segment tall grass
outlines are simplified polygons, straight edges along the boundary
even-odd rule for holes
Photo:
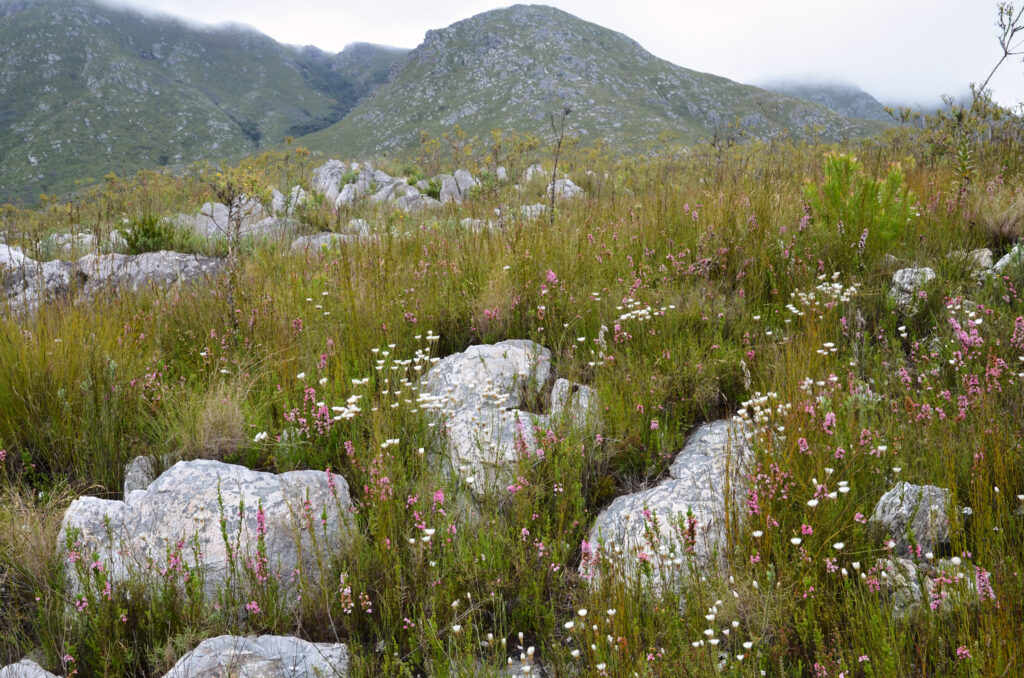
[[[1020,270],[978,286],[964,266],[946,262],[949,250],[1008,246],[1004,229],[980,228],[946,161],[923,162],[928,152],[905,138],[898,144],[827,148],[777,142],[617,160],[576,148],[565,162],[587,197],[558,204],[554,223],[521,219],[517,206],[541,201],[544,188],[491,184],[466,205],[411,216],[363,204],[337,216],[316,205],[302,212],[306,230],[337,228],[354,216],[368,219],[375,236],[318,253],[297,254],[275,241],[252,246],[239,261],[233,309],[220,281],[46,306],[29,319],[0,322],[0,477],[3,525],[40,524],[39,531],[2,531],[0,663],[33,652],[52,668],[87,675],[160,675],[200,638],[224,632],[270,631],[351,644],[355,675],[495,675],[506,666],[546,665],[549,675],[756,676],[1014,675],[1022,665],[1024,534],[1020,387],[1024,341]],[[177,586],[150,591],[129,584],[78,613],[62,576],[55,527],[73,492],[119,497],[124,464],[139,453],[161,460],[210,456],[264,470],[328,469],[345,477],[352,491],[358,535],[343,553],[323,553],[316,584],[295,610],[274,603],[274,591],[247,590],[268,614],[213,609]],[[441,428],[406,398],[421,373],[401,362],[510,338],[529,338],[553,350],[558,373],[595,387],[602,405],[600,434],[557,427],[536,431],[543,453],[517,462],[515,488],[481,500],[443,461]],[[685,560],[674,575],[678,585],[661,591],[609,561],[591,584],[576,573],[593,518],[617,495],[656,483],[696,423],[734,414],[761,393],[772,436],[763,437],[730,528],[724,570],[708,572]],[[898,479],[947,487],[953,495],[953,551],[970,579],[984,567],[997,600],[954,592],[897,616],[894,589],[875,585],[887,538],[866,521],[879,497]],[[136,182],[114,182],[77,208],[108,230],[126,215],[193,209],[208,197],[199,182],[147,176]],[[903,265],[929,265],[941,274],[909,318],[886,297],[892,271]],[[259,158],[244,169],[270,186],[306,181],[315,161],[293,151],[288,156]],[[307,432],[295,422],[320,404],[342,406],[358,395],[359,414]],[[6,217],[20,235],[63,229],[59,207]],[[975,185],[996,181],[1007,196],[1022,185],[989,148]],[[458,225],[464,216],[492,219],[495,206],[506,215],[495,228],[475,230]],[[512,168],[543,158],[525,146],[524,155],[501,159]],[[832,281],[855,290],[836,294],[820,287]]]

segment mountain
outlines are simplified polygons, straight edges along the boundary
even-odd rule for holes
[[[843,117],[824,106],[676,66],[650,54],[630,38],[547,6],[521,5],[482,13],[443,29],[429,31],[423,43],[405,57],[388,82],[358,104],[344,120],[300,140],[304,145],[337,155],[359,155],[402,150],[418,144],[421,130],[434,137],[459,125],[467,134],[487,136],[493,128],[550,136],[549,114],[569,105],[573,110],[566,129],[586,140],[603,138],[617,148],[641,150],[665,133],[686,144],[721,134],[734,122],[750,136],[761,137],[791,133],[798,137],[835,139],[868,134],[882,128],[877,123]]]
[[[241,156],[280,142],[285,136],[301,136],[339,121],[358,101],[386,79],[391,65],[408,51],[363,44],[354,45],[339,54],[282,45],[253,30],[238,26],[198,29],[176,20],[103,5],[87,0],[0,0],[0,169],[0,202],[37,199],[38,194],[67,191],[79,180],[95,180],[108,173],[133,173],[139,168],[183,164],[198,160]]]
[[[855,86],[841,83],[804,83],[793,81],[764,82],[760,86],[765,89],[821,104],[844,116],[892,123],[892,119],[884,110],[884,104],[865,91]]]

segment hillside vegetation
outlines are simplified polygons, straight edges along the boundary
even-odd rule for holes
[[[467,169],[480,180],[457,202],[410,214],[366,196],[340,208],[317,192],[312,172],[327,160],[292,147],[221,171],[112,180],[76,200],[35,211],[6,208],[0,217],[7,244],[42,262],[60,252],[54,233],[85,233],[106,244],[119,229],[131,251],[171,249],[227,257],[210,278],[168,288],[99,289],[3,315],[0,331],[0,666],[28,657],[61,676],[161,676],[202,640],[223,634],[276,634],[347,645],[353,676],[1010,676],[1024,667],[1024,439],[1024,352],[1022,144],[1013,122],[980,128],[948,118],[842,146],[779,141],[659,150],[646,157],[619,157],[585,143],[564,148],[556,171],[584,189],[539,218],[527,218],[519,206],[547,202],[554,149],[505,134],[495,145],[464,148],[376,164],[391,176],[427,181],[437,171]],[[260,526],[251,551],[238,551],[225,584],[211,585],[185,531],[148,569],[128,576],[59,527],[69,505],[82,494],[121,500],[126,465],[140,454],[162,471],[180,459],[215,459],[274,473],[310,468],[351,502],[351,510],[298,506],[312,568],[280,572]],[[421,380],[442,357],[504,340],[530,340],[551,351],[550,367],[596,399],[595,419],[534,418],[497,488],[448,458],[462,441]],[[721,522],[637,508],[641,538],[634,550],[604,549],[590,528],[614,499],[664,485],[677,454],[700,423],[735,417],[751,451],[711,490]],[[260,197],[297,185],[310,195],[293,210],[289,239],[207,240],[162,218],[192,212],[205,202]],[[927,485],[937,501],[895,528],[875,509],[884,494]],[[235,517],[263,515],[266,505],[237,505],[227,479],[217,485],[224,548],[236,543]],[[497,403],[513,396],[530,418],[552,406],[527,378],[526,392],[484,394]],[[337,231],[334,247],[294,249],[290,237]],[[327,186],[336,192],[369,170],[346,168]]]
[[[169,18],[145,15],[85,0],[35,0],[27,2],[4,1],[0,3],[0,143],[0,202],[35,202],[41,193],[67,193],[81,184],[97,183],[108,173],[131,176],[139,169],[187,165],[202,159],[239,158],[280,142],[287,136],[301,136],[339,121],[362,97],[387,78],[389,67],[406,51],[369,45],[354,45],[337,55],[310,48],[299,49],[283,45],[249,28],[230,27],[202,30]]]

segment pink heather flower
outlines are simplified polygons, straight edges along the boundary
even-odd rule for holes
[[[802,524],[801,529],[801,534],[806,535],[813,535],[813,527],[807,524]]]
[[[957,659],[960,660],[970,659],[972,655],[969,650],[966,646],[960,646],[956,649]]]
[[[435,492],[433,500],[435,504],[439,505],[443,505],[445,498],[444,493],[442,489],[439,489]]]
[[[246,604],[246,609],[253,615],[259,614],[261,611],[259,606],[257,602],[254,600]]]
[[[548,283],[554,284],[558,282],[557,276],[555,272],[549,269],[546,274],[546,279]]]
[[[5,449],[0,449],[0,463],[4,462],[6,457],[7,453]]]
[[[650,430],[654,431],[659,429],[659,423],[658,419],[652,419],[650,423]]]

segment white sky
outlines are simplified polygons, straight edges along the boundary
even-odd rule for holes
[[[627,34],[655,55],[679,65],[749,83],[778,79],[840,80],[858,85],[884,102],[936,104],[940,95],[965,93],[970,82],[982,82],[1001,54],[995,35],[996,0],[626,0],[551,0],[546,2],[593,23]],[[119,0],[120,4],[168,13],[203,23],[234,22],[248,24],[284,43],[312,45],[335,52],[357,41],[413,48],[421,42],[425,32],[509,3],[486,0],[391,0],[381,3],[362,0],[148,0]],[[997,100],[1009,105],[1024,101],[1024,63],[1016,56],[1005,63],[991,85]]]

